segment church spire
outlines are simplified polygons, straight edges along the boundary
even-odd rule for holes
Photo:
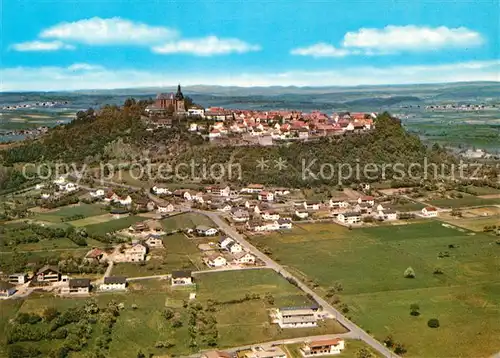
[[[175,96],[176,99],[179,100],[183,100],[184,98],[183,93],[182,95],[181,86],[179,82],[177,89],[177,92]]]

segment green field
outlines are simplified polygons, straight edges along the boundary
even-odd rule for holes
[[[443,356],[487,356],[500,350],[500,276],[500,245],[495,244],[495,237],[460,229],[444,227],[438,220],[424,223],[350,230],[333,224],[304,225],[285,234],[276,234],[252,239],[256,245],[270,249],[273,257],[305,280],[319,284],[318,292],[325,294],[326,289],[338,281],[344,286],[339,298],[349,306],[348,316],[381,340],[390,335],[407,346],[409,356],[418,357]],[[413,302],[421,306],[421,317],[410,316],[409,307]],[[427,320],[435,317],[441,320],[441,327],[434,330],[426,326]],[[409,265],[416,271],[416,279],[403,278],[403,273]],[[438,253],[449,251],[449,257],[439,258]],[[433,275],[435,268],[440,268],[444,274]]]
[[[166,231],[170,231],[188,228],[193,228],[199,225],[203,225],[211,227],[214,227],[215,225],[209,218],[203,215],[195,213],[187,213],[183,214],[177,215],[161,220],[162,224]]]
[[[186,237],[182,234],[167,235],[163,238],[165,250],[154,250],[152,259],[148,261],[143,265],[132,263],[121,263],[115,264],[112,271],[113,275],[122,275],[128,277],[132,277],[156,275],[170,273],[175,270],[189,269],[192,270],[200,270],[205,268],[201,258],[200,250],[197,248],[196,243]]]
[[[493,205],[500,204],[500,199],[496,199],[492,198],[488,199],[484,198],[480,198],[472,195],[468,196],[464,195],[464,198],[450,199],[439,199],[427,201],[430,204],[442,208],[457,208],[475,206],[488,206]]]
[[[485,187],[475,186],[467,186],[466,188],[467,192],[471,194],[480,196],[481,195],[489,195],[500,194],[500,189],[497,189],[489,187],[483,186]]]
[[[341,333],[346,331],[332,321],[324,322],[320,327],[309,329],[296,329],[280,331],[268,322],[268,309],[274,307],[262,299],[249,300],[238,303],[222,303],[226,301],[244,298],[246,293],[256,293],[262,296],[266,293],[271,293],[275,299],[274,306],[308,304],[308,299],[300,291],[277,274],[271,270],[263,269],[202,274],[195,277],[198,287],[196,300],[205,306],[208,299],[219,301],[213,313],[217,321],[217,327],[219,334],[218,347],[226,348],[272,340],[330,333]],[[101,307],[112,299],[125,306],[112,330],[112,339],[109,350],[109,356],[115,358],[135,358],[140,349],[149,357],[150,352],[155,355],[187,355],[209,347],[204,346],[189,348],[187,312],[182,305],[183,300],[187,300],[190,290],[170,288],[168,281],[149,280],[132,283],[129,293],[115,294],[102,294],[95,296]],[[70,299],[57,298],[51,295],[34,295],[22,303],[21,312],[40,312],[46,307],[56,307],[60,310],[68,309],[85,304],[85,299],[74,298]],[[163,312],[168,305],[179,315],[184,324],[179,328],[173,328],[170,322],[163,317]],[[153,348],[157,341],[173,341],[176,345],[169,349]],[[0,301],[0,309],[9,311],[9,316],[14,316],[16,309],[10,307],[4,308],[4,303]],[[92,348],[92,342],[98,333],[94,332],[88,348]],[[50,341],[60,345],[60,340]],[[137,310],[131,307],[137,304]],[[38,346],[45,348],[45,343]]]
[[[375,352],[367,344],[360,340],[345,340],[345,348],[340,354],[336,355],[332,355],[322,356],[324,358],[331,358],[335,357],[342,358],[358,358],[357,353],[361,348],[367,349],[372,353],[373,357],[382,357]],[[289,358],[304,358],[300,351],[301,344],[293,344],[291,345],[286,345],[281,347],[288,353]]]
[[[78,204],[80,205],[69,206],[53,211],[45,213],[39,213],[35,215],[34,219],[36,220],[50,222],[59,223],[63,220],[70,217],[78,215],[82,215],[84,217],[90,217],[103,214],[105,213],[104,206],[95,204]]]
[[[124,218],[115,219],[111,218],[109,221],[90,225],[84,226],[88,233],[99,235],[104,235],[108,233],[121,230],[127,228],[137,222],[145,220],[142,217],[130,215],[132,216],[122,217]]]

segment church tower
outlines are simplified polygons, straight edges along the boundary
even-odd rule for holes
[[[175,112],[179,114],[181,113],[185,113],[186,111],[184,98],[183,94],[181,90],[181,86],[182,85],[178,84],[177,91],[174,98],[175,98]]]

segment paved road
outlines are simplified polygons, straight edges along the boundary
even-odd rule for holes
[[[339,323],[340,323],[350,330],[353,338],[361,339],[362,340],[385,357],[397,357],[397,355],[395,354],[374,338],[367,333],[354,323],[349,320],[339,311],[306,285],[287,271],[280,265],[261,252],[226,222],[219,217],[216,213],[207,211],[195,210],[197,212],[206,215],[226,233],[240,243],[244,247],[267,265],[268,267],[273,269],[284,277],[294,279],[297,283],[299,288],[306,293],[311,295],[315,299],[317,303],[323,307],[323,310],[329,313],[337,319]]]
[[[228,348],[229,349],[222,349],[227,352],[234,353],[238,351],[243,350],[249,349],[253,347],[258,346],[265,348],[274,347],[272,346],[281,345],[301,343],[305,341],[312,340],[322,340],[338,338],[349,339],[355,339],[350,331],[349,333],[339,334],[322,335],[314,336],[310,336],[295,338],[273,341],[255,344],[244,346]],[[185,356],[182,358],[196,358],[206,351],[202,351],[194,355],[189,356]]]

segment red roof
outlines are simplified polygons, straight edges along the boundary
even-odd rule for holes
[[[314,341],[312,341],[307,345],[311,348],[328,346],[337,345],[344,340],[337,338],[334,339],[330,339]]]
[[[425,207],[426,211],[437,211],[437,209],[433,207],[426,207],[426,209]]]
[[[374,197],[370,196],[362,196],[360,197],[362,201],[370,201],[374,200]]]

